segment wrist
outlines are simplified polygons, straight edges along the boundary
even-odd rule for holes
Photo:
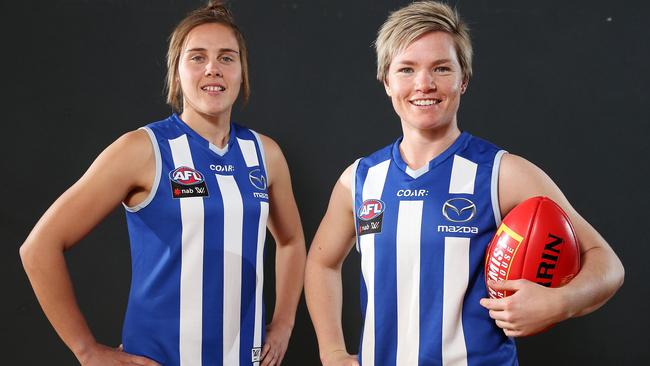
[[[72,346],[70,348],[73,353],[77,359],[81,363],[79,364],[84,364],[87,359],[88,359],[95,349],[97,345],[96,341],[93,339],[89,339],[91,340],[80,341],[76,343]]]
[[[343,348],[335,348],[337,349],[332,349],[320,353],[320,358],[322,363],[325,363],[326,360],[339,354],[342,354],[347,355],[347,350]]]
[[[276,325],[280,325],[288,327],[289,329],[293,329],[295,321],[293,317],[274,316],[271,322],[271,324]]]
[[[573,309],[572,292],[566,289],[566,287],[560,287],[555,289],[558,296],[559,311],[557,313],[559,318],[557,322],[563,321],[573,317],[576,312],[574,308]]]

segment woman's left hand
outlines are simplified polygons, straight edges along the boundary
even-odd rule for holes
[[[491,289],[514,292],[509,296],[499,299],[485,298],[480,300],[480,304],[488,310],[490,317],[494,319],[498,327],[502,328],[505,334],[510,337],[520,337],[532,335],[544,330],[553,325],[568,318],[565,302],[561,295],[562,288],[548,288],[533,282],[523,279],[509,280],[495,282],[491,280],[487,282]]]
[[[280,366],[288,346],[289,339],[293,328],[292,326],[286,323],[276,322],[272,322],[267,327],[265,343],[262,350],[262,361],[261,366]]]

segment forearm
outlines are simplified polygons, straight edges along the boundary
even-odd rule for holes
[[[288,324],[293,327],[295,320],[296,311],[302,290],[306,257],[305,243],[301,236],[297,236],[296,238],[284,243],[278,245],[276,249],[276,300],[275,309],[273,317],[274,322],[280,321]]]
[[[311,259],[308,259],[305,280],[305,292],[308,308],[316,333],[318,341],[321,359],[330,353],[339,350],[346,350],[342,326],[341,314],[342,312],[342,291],[341,268],[330,268],[322,265]]]
[[[566,317],[576,317],[585,315],[590,313],[601,307],[613,296],[623,283],[624,277],[624,269],[621,262],[611,249],[607,247],[595,247],[582,254],[581,261],[581,268],[577,276],[565,286],[561,288],[564,293],[567,303],[566,308],[568,312]]]
[[[62,250],[57,249],[43,245],[37,248],[28,241],[21,248],[20,252],[23,265],[39,302],[45,314],[60,337],[80,361],[88,350],[96,344],[95,340],[77,304]]]

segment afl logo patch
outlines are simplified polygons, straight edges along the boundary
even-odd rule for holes
[[[385,206],[384,202],[378,199],[369,199],[364,201],[357,211],[358,222],[357,227],[359,235],[382,232],[381,231]]]
[[[209,196],[207,188],[203,174],[192,168],[186,166],[182,166],[175,169],[169,173],[169,176],[172,193],[172,198],[199,197]]]
[[[177,168],[169,173],[169,178],[174,182],[181,185],[192,185],[199,184],[204,182],[204,178],[202,174],[194,169],[186,166],[182,166]]]

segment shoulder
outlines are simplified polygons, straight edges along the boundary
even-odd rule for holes
[[[258,139],[263,157],[266,163],[267,173],[272,174],[273,170],[282,169],[282,167],[287,165],[286,160],[281,149],[279,145],[276,141],[269,137],[265,135],[250,130],[253,135]]]
[[[358,164],[361,159],[357,159],[357,160],[348,166],[343,172],[340,176],[337,184],[341,185],[346,190],[351,192],[353,188],[353,181],[354,181]]]
[[[118,157],[122,159],[131,159],[140,160],[151,156],[153,152],[151,140],[147,132],[142,129],[135,130],[125,133],[112,143],[104,152],[109,154],[114,157]]]
[[[507,213],[516,205],[528,198],[541,195],[546,196],[558,202],[564,202],[566,199],[560,190],[550,177],[541,169],[531,162],[520,156],[512,154],[504,154],[502,158],[499,173],[499,202],[502,213]]]
[[[265,162],[269,186],[273,185],[274,182],[278,181],[282,182],[287,180],[282,177],[289,177],[289,170],[287,162],[278,143],[268,136],[249,130],[257,138],[260,145],[262,155]]]
[[[259,141],[263,146],[264,151],[268,158],[272,157],[276,158],[283,155],[281,149],[279,145],[276,141],[269,137],[263,134],[255,132],[251,130],[255,134],[259,137]]]

